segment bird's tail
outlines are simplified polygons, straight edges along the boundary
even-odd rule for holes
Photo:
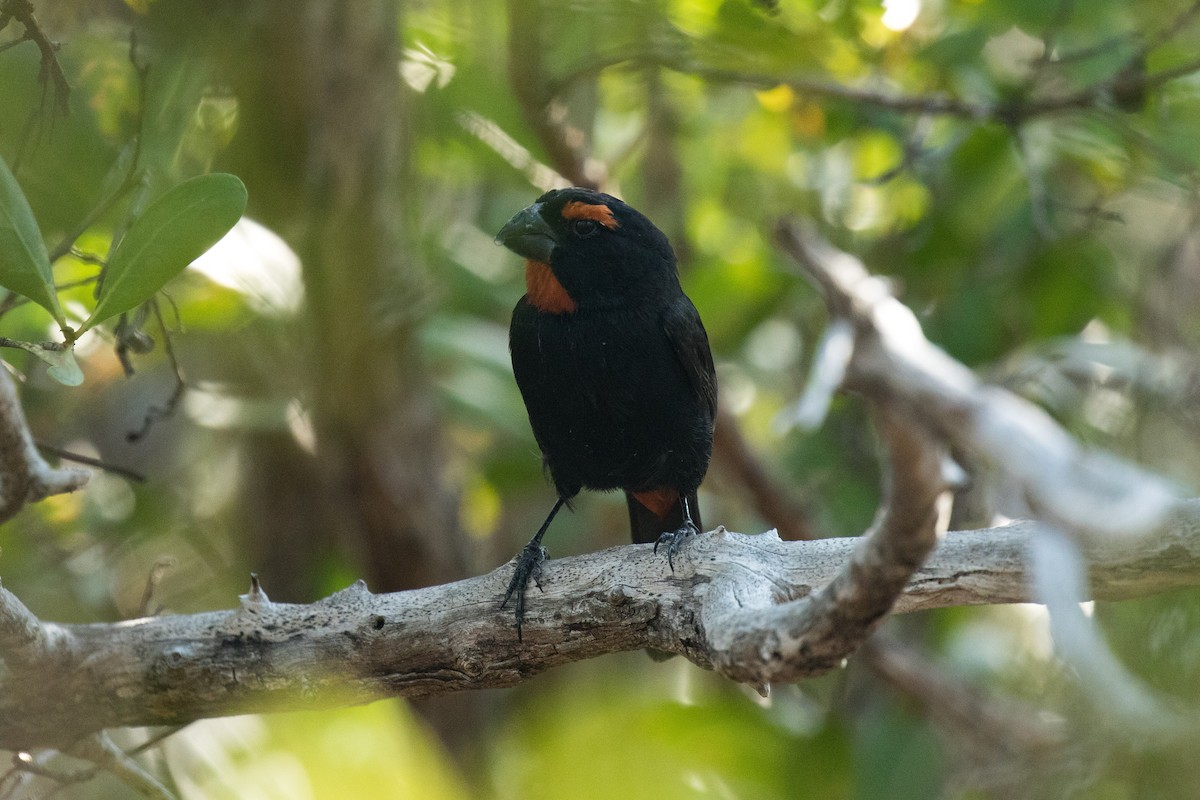
[[[632,539],[634,543],[655,543],[662,533],[676,530],[682,526],[684,521],[683,508],[677,492],[673,492],[674,498],[666,502],[662,491],[647,493],[625,493],[630,517]],[[686,495],[693,522],[698,530],[704,530],[701,520],[696,491]]]

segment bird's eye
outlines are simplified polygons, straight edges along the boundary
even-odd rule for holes
[[[572,222],[572,230],[578,236],[586,238],[591,236],[597,233],[599,229],[599,223],[590,219],[577,219]]]

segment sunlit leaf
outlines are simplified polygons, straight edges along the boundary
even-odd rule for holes
[[[168,282],[227,233],[239,219],[245,208],[247,197],[245,187],[236,176],[225,174],[210,174],[186,181],[155,200],[133,224],[110,259],[95,311],[81,328],[81,332],[104,320],[129,310],[148,300]]]
[[[28,298],[49,311],[61,325],[65,322],[54,288],[52,271],[46,248],[31,208],[15,178],[4,160],[0,158],[0,285]]]

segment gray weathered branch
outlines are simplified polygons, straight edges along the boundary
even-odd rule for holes
[[[169,725],[225,714],[346,705],[392,696],[422,696],[514,685],[552,667],[608,653],[650,647],[682,653],[701,666],[721,669],[731,661],[724,634],[704,624],[729,613],[727,598],[739,599],[747,621],[761,618],[759,641],[792,641],[805,613],[794,601],[833,581],[862,542],[856,537],[785,543],[771,534],[748,536],[720,530],[694,538],[681,552],[674,575],[649,545],[633,545],[547,562],[542,580],[545,591],[530,598],[523,642],[517,641],[510,612],[498,609],[512,567],[455,583],[395,594],[372,595],[361,582],[314,605],[249,602],[237,610],[149,618],[114,624],[41,625],[62,644],[33,672],[0,673],[0,748],[16,749],[55,743],[84,731],[129,725]],[[1040,526],[1023,521],[1000,528],[948,534],[910,581],[894,607],[898,613],[938,607],[1030,601],[1026,557]],[[1089,555],[1093,598],[1122,599],[1200,584],[1200,500],[1179,504],[1163,525],[1133,546],[1099,548]],[[791,677],[793,665],[775,662],[764,652],[755,681]]]
[[[762,685],[775,681],[795,680],[827,671],[859,647],[887,614],[913,574],[934,547],[938,531],[938,500],[945,492],[942,448],[926,429],[886,407],[876,407],[876,418],[889,453],[885,507],[876,525],[859,542],[830,582],[810,585],[820,587],[808,598],[791,601],[792,594],[779,595],[779,585],[772,582],[747,583],[715,582],[705,588],[699,621],[708,639],[705,657],[717,670],[736,680]],[[747,595],[757,590],[757,602]]]
[[[859,259],[831,247],[813,231],[787,222],[777,229],[777,240],[823,292],[833,318],[849,320],[857,330],[843,386],[908,411],[950,443],[995,465],[1022,489],[1033,513],[1079,536],[1102,540],[1135,538],[1158,527],[1175,506],[1181,490],[1161,478],[1106,453],[1081,446],[1041,408],[1002,389],[983,385],[972,372],[926,339],[914,314],[890,293],[887,281],[869,274]]]
[[[1168,737],[1194,733],[1193,714],[1167,714],[1155,693],[1124,670],[1094,624],[1079,611],[1078,602],[1087,595],[1083,547],[1134,552],[1145,546],[1178,508],[1180,489],[1161,478],[1109,454],[1081,446],[1042,409],[1001,388],[983,386],[972,373],[926,339],[913,313],[892,296],[886,282],[870,275],[859,260],[828,245],[813,229],[785,222],[777,231],[778,241],[823,292],[835,325],[853,327],[852,348],[825,345],[822,360],[844,362],[842,385],[916,417],[946,441],[994,467],[1015,490],[1019,507],[1049,525],[1031,551],[1034,599],[1048,604],[1056,649],[1086,682],[1086,694],[1097,706],[1115,710],[1126,728]],[[811,401],[790,417],[802,420],[813,415]],[[827,368],[814,374],[834,374],[840,370]],[[819,389],[809,395],[823,397]]]
[[[89,474],[86,470],[51,467],[42,457],[35,444],[26,422],[12,379],[5,368],[0,365],[0,524],[10,519],[28,503],[38,501],[48,496],[77,490],[87,482]]]

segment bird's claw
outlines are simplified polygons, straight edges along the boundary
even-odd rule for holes
[[[666,546],[669,567],[674,573],[673,560],[674,556],[679,552],[682,546],[690,537],[700,533],[693,522],[686,520],[678,529],[662,533],[656,541],[653,552],[656,554],[660,546]]]
[[[531,579],[539,591],[544,591],[540,583],[542,564],[548,557],[547,550],[536,542],[529,542],[517,556],[514,572],[500,608],[505,608],[512,597],[516,594],[515,609],[516,626],[519,642],[522,638],[522,628],[525,609],[525,596],[528,584]]]

